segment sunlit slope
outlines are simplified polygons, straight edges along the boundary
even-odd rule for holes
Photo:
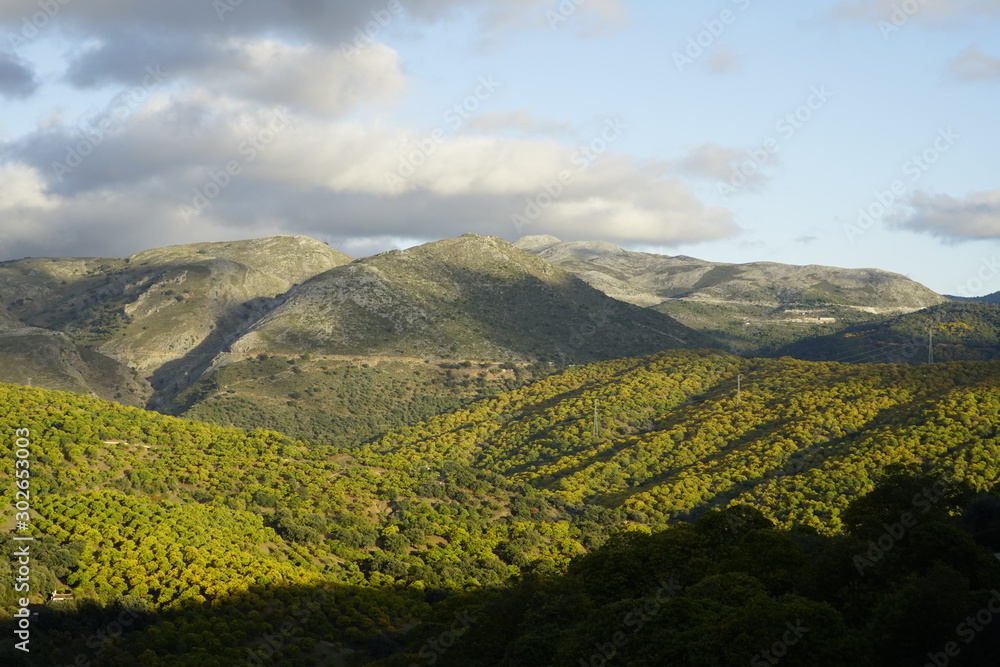
[[[783,524],[801,521],[828,532],[840,527],[839,514],[849,500],[871,488],[873,477],[890,462],[915,462],[981,486],[993,483],[1000,470],[997,427],[1000,422],[1000,363],[965,362],[921,367],[897,365],[849,365],[803,362],[788,358],[747,360],[715,352],[675,351],[640,359],[612,361],[576,368],[495,400],[387,436],[370,448],[391,457],[458,460],[499,473],[570,501],[586,501],[624,510],[631,519],[653,524],[692,516],[709,508],[736,502],[751,503]]]

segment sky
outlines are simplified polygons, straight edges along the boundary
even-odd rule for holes
[[[766,261],[885,269],[906,275],[941,293],[970,296],[1000,291],[1000,126],[1000,0],[834,0],[803,3],[730,0],[696,3],[626,0],[0,0],[0,261],[28,256],[125,256],[154,246],[288,234],[309,235],[355,257],[472,232],[513,240],[528,234],[551,234],[563,240],[604,240],[631,249],[724,262]]]

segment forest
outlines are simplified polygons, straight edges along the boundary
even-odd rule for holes
[[[572,367],[428,420],[397,428],[369,442],[324,443],[260,429],[250,431],[170,417],[79,395],[0,384],[2,444],[5,523],[0,574],[5,624],[13,623],[14,429],[31,431],[31,532],[37,540],[30,584],[40,640],[36,664],[71,664],[81,654],[92,664],[339,664],[588,664],[597,648],[585,638],[608,637],[622,664],[745,664],[780,638],[782,624],[796,614],[816,626],[782,661],[788,664],[863,664],[896,649],[918,657],[916,644],[894,639],[914,620],[900,610],[929,591],[953,590],[921,641],[946,637],[952,612],[985,604],[997,578],[996,529],[1000,363],[973,361],[917,366],[746,359],[715,351],[683,350]],[[673,576],[680,586],[625,647],[614,639],[635,608]],[[871,516],[892,527],[906,510],[920,516],[893,548],[859,569],[855,558],[886,531]],[[135,621],[100,640],[91,637],[123,615]],[[706,663],[683,651],[706,643]],[[52,590],[72,592],[71,601],[48,602]],[[301,617],[286,634],[280,629],[296,608]],[[844,655],[847,662],[815,662],[816,655]],[[914,501],[913,488],[933,490],[932,496]],[[976,641],[976,651],[996,650],[989,641]],[[961,665],[978,655],[963,646]]]

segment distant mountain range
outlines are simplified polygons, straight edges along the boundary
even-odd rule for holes
[[[968,301],[984,303],[1000,304],[1000,291],[991,294],[975,297],[965,297],[949,295],[945,295],[950,299],[956,301]]]
[[[742,354],[787,354],[809,359],[852,357],[865,345],[883,346],[881,322],[948,302],[946,298],[901,275],[882,271],[768,263],[726,264],[628,251],[602,242],[563,242],[551,236],[529,236],[511,244],[497,237],[466,235],[356,260],[310,237],[292,236],[155,248],[124,258],[32,258],[0,263],[0,381],[75,391],[138,406],[252,428],[264,425],[309,437],[339,429],[367,439],[404,419],[426,418],[479,397],[490,396],[555,369],[589,361],[637,356],[674,348],[723,348]],[[966,354],[942,338],[955,358],[983,358],[983,349]],[[974,312],[950,310],[949,322]]]
[[[318,355],[371,359],[378,357],[405,358],[414,364],[433,359],[569,363],[646,354],[671,347],[713,347],[713,338],[680,325],[669,316],[611,298],[564,271],[500,239],[469,235],[356,260],[308,237],[278,237],[234,242],[193,244],[145,251],[127,258],[33,258],[0,263],[0,293],[5,295],[0,338],[9,356],[0,380],[37,383],[170,411],[176,396],[211,371],[262,355]],[[22,350],[28,328],[50,344]]]
[[[686,256],[670,256],[628,251],[607,242],[564,242],[550,235],[522,237],[514,244],[575,275],[614,298],[664,312],[689,327],[710,332],[735,353],[762,353],[793,340],[842,328],[844,324],[870,320],[878,316],[907,313],[948,301],[945,297],[904,276],[876,269],[846,269],[813,265],[799,266],[767,262],[740,264],[714,263]]]

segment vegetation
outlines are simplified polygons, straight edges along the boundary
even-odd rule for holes
[[[775,347],[822,334],[831,334],[849,324],[881,321],[888,314],[910,312],[944,302],[945,298],[902,275],[871,269],[844,269],[814,265],[800,266],[763,262],[740,264],[715,263],[685,256],[670,256],[627,251],[606,242],[562,242],[549,235],[523,237],[514,244],[571,273],[613,297],[669,315],[689,328],[712,335],[716,344],[736,354],[770,355]]]
[[[352,447],[381,435],[390,429],[421,421],[466,405],[475,400],[493,396],[513,389],[535,378],[550,374],[555,369],[545,364],[497,364],[490,362],[390,359],[329,359],[305,355],[289,358],[264,354],[260,357],[231,364],[210,373],[178,397],[177,413],[191,419],[249,429],[262,428],[279,431],[296,438],[339,446]]]
[[[821,336],[832,335],[852,325],[882,321],[886,317],[863,312],[851,307],[826,302],[773,304],[737,303],[718,303],[690,298],[681,298],[665,301],[652,308],[669,315],[685,325],[697,330],[711,333],[723,348],[734,354],[768,356],[795,342],[802,341],[803,349],[808,349],[809,341]]]
[[[971,489],[961,484],[923,513],[912,499],[939,487],[940,479],[897,470],[883,478],[873,492],[851,504],[852,525],[845,534],[826,538],[806,529],[780,530],[753,508],[737,505],[658,532],[626,531],[595,551],[574,560],[562,575],[528,576],[498,593],[482,595],[469,615],[476,619],[445,652],[434,652],[436,636],[449,620],[443,609],[408,636],[411,642],[403,654],[379,664],[406,665],[435,654],[442,665],[481,667],[498,665],[574,667],[583,664],[722,666],[727,665],[845,665],[868,666],[925,664],[932,655],[938,664],[977,666],[999,664],[1000,636],[989,624],[1000,601],[1000,564],[991,552],[998,547],[996,528],[1000,525],[1000,499],[995,495],[976,498]],[[910,528],[901,523],[908,515],[914,518]]]
[[[874,490],[849,506],[850,526],[842,536],[821,536],[807,529],[780,530],[753,508],[735,505],[662,530],[625,530],[588,554],[577,556],[562,571],[537,571],[507,582],[452,594],[413,587],[344,585],[327,581],[298,584],[254,583],[203,601],[197,594],[169,608],[153,609],[142,596],[121,596],[108,603],[79,600],[46,604],[35,624],[46,641],[18,664],[73,664],[126,665],[337,664],[394,667],[416,664],[538,667],[617,663],[627,665],[769,665],[853,665],[920,664],[930,656],[946,656],[954,666],[994,665],[1000,657],[1000,637],[991,628],[1000,588],[1000,564],[991,552],[1000,546],[1000,496],[977,494],[965,484],[954,484],[923,511],[915,499],[941,488],[941,480],[899,467],[887,471]],[[9,644],[0,653],[12,657]]]
[[[934,360],[939,361],[974,360],[987,360],[995,358],[1000,352],[1000,305],[965,301],[942,304],[880,322],[856,325],[834,334],[807,339],[783,347],[777,353],[808,360],[832,360],[856,363],[882,362],[919,364],[928,361],[928,345],[933,342]]]
[[[38,539],[31,591],[38,606],[52,589],[72,590],[74,601],[41,606],[37,634],[49,653],[31,656],[42,664],[71,664],[81,652],[96,664],[226,665],[271,651],[282,664],[320,664],[325,660],[405,666],[432,656],[443,664],[575,664],[590,657],[670,575],[681,585],[630,640],[622,664],[744,664],[779,640],[785,623],[803,619],[809,637],[788,650],[787,664],[899,664],[945,644],[966,611],[981,608],[996,579],[997,501],[974,497],[994,490],[999,471],[1000,362],[955,362],[925,366],[818,363],[790,359],[744,359],[719,352],[690,350],[580,365],[349,448],[260,429],[248,431],[171,417],[69,393],[0,384],[0,431],[31,430],[32,532]],[[302,367],[302,376],[332,370],[346,378],[329,386],[362,387],[373,370],[324,360],[264,358],[255,369]],[[855,556],[908,509],[920,515],[895,548],[859,569]],[[0,472],[8,530],[13,529],[13,467]],[[135,620],[120,637],[90,641],[125,611]],[[463,636],[446,652],[431,647],[460,619]],[[985,640],[962,652],[967,665],[993,653]],[[909,466],[909,476],[875,485],[894,466]],[[10,558],[0,561],[0,584],[14,577]],[[13,613],[16,593],[3,584],[3,606]],[[13,461],[13,437],[1,440],[4,460]],[[481,370],[455,361],[454,375]],[[302,633],[281,634],[289,616]]]

